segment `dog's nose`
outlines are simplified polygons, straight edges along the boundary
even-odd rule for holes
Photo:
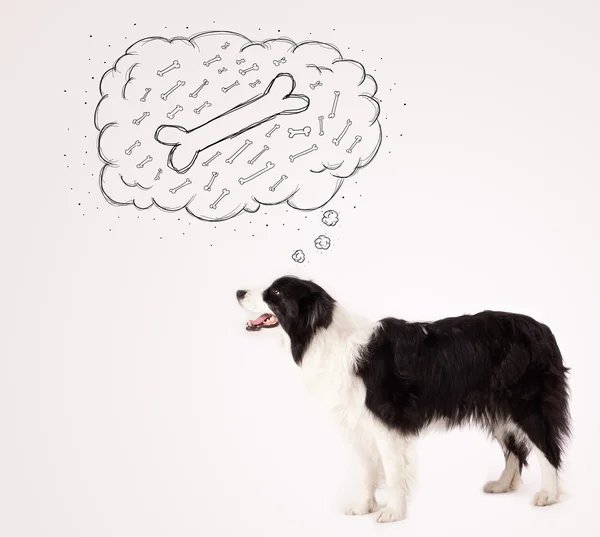
[[[247,292],[248,291],[242,290],[237,290],[236,292],[236,296],[238,300],[239,300],[243,299]]]

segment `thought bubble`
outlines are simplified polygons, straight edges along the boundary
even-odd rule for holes
[[[329,248],[331,244],[330,238],[324,235],[320,235],[315,239],[314,243],[316,248],[322,250],[330,249]]]
[[[331,227],[335,226],[338,222],[339,221],[339,217],[338,213],[334,210],[328,210],[326,211],[325,211],[322,218],[322,222],[326,225],[330,227]]]
[[[107,200],[114,204],[148,208],[154,205],[168,211],[186,210],[199,219],[212,221],[227,220],[245,211],[256,212],[261,205],[273,205],[285,202],[292,208],[310,210],[322,207],[337,193],[345,179],[372,161],[381,144],[378,101],[374,97],[378,85],[359,62],[343,58],[333,45],[313,41],[297,44],[286,37],[256,42],[233,32],[207,32],[188,38],[146,38],[132,45],[103,76],[100,85],[101,99],[96,109],[95,124],[99,131],[98,150],[103,163],[100,186]]]
[[[299,263],[303,263],[305,260],[305,255],[303,251],[299,249],[300,250],[296,250],[292,255],[292,259],[296,262]]]

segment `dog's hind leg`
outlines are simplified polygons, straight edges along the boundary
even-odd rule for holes
[[[502,493],[511,492],[517,490],[521,483],[521,474],[523,466],[527,466],[527,457],[529,453],[529,447],[524,435],[518,435],[513,432],[508,432],[504,429],[495,432],[494,436],[500,444],[503,450],[505,457],[505,467],[501,475],[498,480],[486,482],[483,489],[485,493]]]

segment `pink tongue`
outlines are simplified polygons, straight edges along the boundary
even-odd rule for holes
[[[261,324],[271,316],[270,314],[263,314],[253,321],[251,319],[250,323],[255,326],[255,325],[259,325]]]

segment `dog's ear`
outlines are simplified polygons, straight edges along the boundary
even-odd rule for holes
[[[310,330],[329,325],[331,321],[333,309],[333,302],[328,296],[324,296],[320,291],[315,291],[301,299],[299,306],[302,320],[305,324],[305,328]]]

